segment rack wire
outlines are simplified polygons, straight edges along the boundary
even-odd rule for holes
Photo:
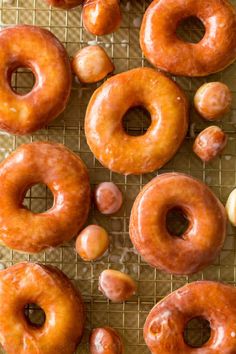
[[[0,267],[7,267],[21,261],[35,261],[59,267],[74,283],[81,291],[87,307],[87,318],[85,335],[77,353],[88,354],[87,342],[90,330],[95,327],[108,325],[117,329],[125,339],[125,353],[145,354],[149,352],[144,343],[142,332],[144,320],[155,303],[171,292],[189,282],[201,279],[224,281],[236,286],[236,246],[235,229],[229,226],[227,240],[221,253],[214,263],[203,271],[192,276],[175,276],[166,274],[149,267],[134,250],[130,241],[128,231],[130,211],[135,198],[143,186],[155,176],[157,172],[140,176],[122,176],[105,169],[94,157],[87,145],[84,133],[83,121],[89,98],[98,85],[81,85],[74,79],[70,102],[65,112],[48,127],[28,136],[19,137],[0,132],[0,160],[4,159],[15,149],[23,143],[39,140],[49,140],[61,142],[80,155],[88,167],[92,185],[105,181],[113,181],[119,186],[125,197],[124,207],[113,217],[105,217],[92,208],[88,223],[98,223],[108,230],[111,240],[111,245],[108,254],[97,262],[85,263],[75,254],[74,241],[55,249],[51,249],[36,255],[21,254],[0,246]],[[0,0],[0,28],[16,24],[31,24],[50,29],[64,44],[70,56],[79,48],[99,43],[113,59],[117,73],[136,67],[149,65],[144,58],[139,47],[139,29],[143,14],[151,0],[128,0],[121,1],[123,20],[121,28],[114,34],[102,37],[95,37],[87,33],[82,25],[80,8],[68,11],[62,11],[50,8],[43,0]],[[234,64],[223,72],[206,78],[189,79],[180,77],[174,78],[188,94],[191,99],[197,88],[206,81],[221,81],[228,84],[234,94],[233,109],[219,124],[229,135],[229,141],[226,149],[221,157],[206,165],[193,154],[192,147],[194,135],[208,125],[191,109],[191,123],[188,135],[176,156],[157,173],[173,171],[184,172],[198,178],[208,184],[224,204],[231,190],[235,187],[236,181],[236,67]],[[107,268],[119,269],[128,273],[138,282],[138,294],[124,304],[112,304],[98,292],[98,278],[101,271]],[[52,196],[45,186],[37,185],[29,190],[25,199],[25,205],[35,212],[41,212],[49,208],[52,202]],[[144,111],[132,110],[125,119],[126,130],[134,135],[145,132],[148,120]],[[209,334],[209,329],[206,323],[194,321],[186,331],[186,338],[194,345],[200,345]],[[16,72],[12,79],[12,87],[23,94],[33,86],[33,75],[24,69]],[[189,21],[182,26],[182,33],[187,39],[196,40],[201,36],[202,29],[196,21]],[[29,317],[33,311],[31,305],[27,309]],[[231,2],[236,6],[236,0]]]

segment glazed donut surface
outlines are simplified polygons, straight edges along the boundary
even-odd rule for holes
[[[0,333],[0,342],[8,354],[57,354],[61,353],[70,354],[74,353],[82,335],[85,319],[83,303],[79,293],[73,286],[69,280],[60,270],[53,267],[30,263],[21,263],[0,272],[0,304],[1,310]],[[44,310],[46,316],[45,323],[40,327],[32,325],[27,319],[24,314],[24,307],[28,304],[36,304]]]
[[[92,34],[99,36],[106,35],[115,32],[119,28],[122,18],[120,9],[119,0],[85,0],[83,6],[83,10],[82,14],[83,22],[85,29]]]
[[[130,225],[130,234],[131,240],[146,262],[152,266],[173,274],[192,274],[202,269],[213,261],[219,253],[224,243],[226,232],[226,215],[224,207],[217,198],[207,186],[201,182],[189,176],[178,173],[167,173],[159,176],[150,181],[143,189],[136,199],[131,212]],[[188,220],[189,225],[186,231],[180,237],[173,235],[169,232],[166,224],[166,220],[168,212],[176,208],[180,209]]]
[[[22,145],[5,160],[0,165],[0,183],[1,187],[0,200],[1,204],[0,215],[0,239],[1,243],[10,248],[21,251],[33,253],[38,252],[48,247],[54,247],[73,238],[83,225],[86,220],[88,214],[90,203],[90,187],[87,169],[81,159],[61,144],[45,142],[35,142],[28,144]],[[53,194],[54,198],[54,203],[52,208],[43,213],[35,214],[22,205],[26,191],[33,185],[40,183],[46,184]]]
[[[227,136],[222,129],[217,126],[210,126],[205,129],[199,133],[194,142],[193,149],[195,153],[201,160],[205,162],[209,162],[222,153],[227,144],[228,138]]]
[[[193,76],[205,76],[222,70],[232,63],[236,58],[236,12],[233,6],[226,0],[154,0],[147,9],[143,19],[140,36],[140,42],[142,50],[147,59],[155,66],[176,75]],[[206,32],[201,41],[195,44],[186,42],[177,37],[176,31],[179,24],[182,20],[190,17],[196,17],[200,19],[205,27]]]
[[[102,47],[97,45],[89,46],[83,48],[76,52],[71,63],[73,71],[79,80],[83,83],[95,83],[103,79],[110,73],[115,69],[113,64],[106,52]]]
[[[0,112],[0,129],[16,134],[24,134],[32,132],[44,126],[59,115],[65,108],[70,94],[71,84],[71,75],[70,62],[64,48],[57,38],[52,33],[47,30],[34,26],[20,25],[4,29],[0,33],[0,94],[1,99]],[[35,77],[35,84],[31,91],[25,95],[18,94],[13,91],[10,84],[12,74],[18,67],[23,67],[31,69]]]
[[[97,159],[106,167],[113,171],[124,174],[140,174],[150,172],[161,167],[171,159],[178,149],[186,134],[188,125],[188,101],[183,91],[171,80],[164,75],[150,68],[138,68],[117,75],[109,79],[100,87],[96,90],[91,99],[87,109],[85,121],[85,131],[88,145]],[[124,131],[122,121],[127,111],[136,106],[143,106],[149,111],[152,121],[151,125],[144,135],[136,137],[129,135]]]
[[[90,336],[89,343],[90,354],[124,354],[124,348],[122,340],[120,336],[117,331],[110,327],[101,327],[103,328],[99,328],[93,329],[93,330]]]
[[[211,121],[221,118],[223,115],[229,111],[233,100],[232,94],[228,86],[220,82],[209,82],[201,86],[197,91],[194,98],[194,105],[197,112],[204,118]]]
[[[224,354],[234,354],[236,350],[236,289],[231,286],[209,281],[199,281],[187,285],[177,290],[158,303],[151,311],[147,318],[144,328],[144,338],[148,347],[152,354]],[[194,348],[188,345],[185,341],[183,336],[184,330],[190,320],[197,317],[201,317],[209,321],[211,329],[211,334],[210,338],[202,347]]]

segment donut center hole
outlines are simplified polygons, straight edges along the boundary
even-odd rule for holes
[[[185,328],[184,333],[184,339],[186,343],[187,344],[191,347],[196,348],[202,347],[205,343],[207,343],[210,338],[211,334],[211,330],[209,321],[208,321],[202,317],[196,317],[188,322]]]
[[[54,200],[53,195],[49,188],[44,184],[35,184],[26,192],[25,197],[23,202],[23,206],[30,210],[31,212],[36,213],[42,213],[50,209],[53,205]]]
[[[186,215],[182,209],[178,207],[174,207],[167,212],[166,219],[166,227],[170,235],[180,237],[185,233],[189,226],[189,221]]]
[[[144,135],[150,126],[151,124],[151,118],[150,114],[144,107],[138,106],[133,108],[132,108],[127,111],[123,119],[123,128],[126,133],[131,136],[140,136]]]
[[[46,315],[44,311],[41,307],[34,303],[29,304],[25,305],[24,309],[24,313],[27,323],[32,326],[38,328],[43,326],[45,322],[46,318]]]
[[[179,22],[176,32],[177,35],[179,39],[186,42],[193,43],[197,43],[201,41],[205,34],[205,27],[201,20],[196,17],[188,17]]]
[[[21,95],[25,95],[32,91],[36,81],[35,76],[31,69],[27,67],[19,67],[12,72],[10,76],[10,85],[12,89],[16,94]]]

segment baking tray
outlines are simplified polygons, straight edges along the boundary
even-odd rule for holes
[[[105,181],[113,181],[122,189],[125,198],[124,207],[113,217],[104,216],[92,209],[88,223],[97,223],[105,227],[109,232],[111,243],[109,253],[98,262],[85,263],[75,253],[74,242],[35,255],[21,254],[0,246],[0,267],[7,267],[21,261],[41,262],[59,267],[75,284],[81,290],[87,309],[87,318],[85,335],[77,353],[88,354],[87,342],[90,330],[95,327],[108,325],[117,329],[124,338],[125,353],[145,354],[150,352],[144,344],[142,330],[145,319],[154,304],[168,294],[187,283],[202,279],[221,281],[236,285],[236,246],[235,229],[229,226],[227,240],[221,253],[214,263],[203,271],[192,276],[171,276],[149,267],[134,250],[130,241],[128,231],[130,211],[135,198],[143,186],[155,176],[157,172],[140,176],[122,176],[103,168],[90,151],[86,143],[83,124],[86,108],[92,93],[99,85],[81,85],[74,80],[70,102],[65,112],[48,127],[31,135],[19,137],[0,132],[0,159],[2,160],[21,144],[42,140],[50,140],[62,143],[80,155],[89,169],[92,185]],[[83,30],[80,7],[67,12],[49,8],[42,0],[0,0],[0,28],[16,24],[32,24],[50,29],[65,45],[70,56],[79,48],[97,43],[103,46],[114,61],[117,73],[136,67],[149,65],[142,55],[139,45],[139,29],[143,13],[151,1],[140,0],[121,1],[123,16],[122,25],[118,32],[111,35],[97,38]],[[221,157],[206,165],[193,154],[192,147],[194,136],[209,124],[201,119],[192,108],[190,129],[183,145],[174,158],[157,173],[175,171],[184,172],[200,179],[210,186],[223,203],[236,183],[236,137],[235,133],[236,123],[236,66],[234,65],[224,71],[206,78],[187,79],[182,77],[174,78],[185,90],[191,99],[199,86],[205,82],[219,80],[228,84],[234,94],[233,109],[219,124],[229,134],[229,141],[226,149]],[[101,271],[108,268],[112,268],[128,272],[138,282],[138,294],[124,304],[112,304],[98,292],[98,278]],[[52,203],[52,196],[45,186],[36,185],[29,190],[25,199],[25,205],[36,212],[45,211]],[[145,131],[148,121],[146,114],[139,110],[133,110],[128,114],[125,124],[128,132],[135,135]],[[194,345],[200,345],[209,334],[209,327],[204,322],[192,321],[186,332],[186,339]],[[32,87],[32,75],[24,69],[19,71],[13,76],[12,86],[20,92],[25,92]],[[183,35],[194,41],[201,37],[202,29],[196,21],[187,21],[182,28]],[[32,316],[38,318],[41,310],[34,310],[30,307],[26,310]],[[236,0],[231,2],[236,6]],[[5,352],[0,349],[0,354]]]

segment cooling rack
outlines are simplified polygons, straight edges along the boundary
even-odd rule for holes
[[[144,343],[142,332],[143,325],[147,315],[155,303],[171,292],[189,282],[202,279],[223,281],[235,286],[236,282],[236,246],[235,229],[229,226],[227,240],[221,253],[214,263],[203,271],[192,276],[174,276],[163,273],[149,267],[134,250],[129,238],[128,228],[130,211],[135,198],[143,186],[155,176],[157,172],[141,176],[124,176],[113,173],[101,166],[91,153],[86,143],[83,124],[86,108],[90,97],[98,85],[81,85],[74,79],[70,102],[65,112],[48,127],[31,135],[20,137],[10,135],[3,132],[0,133],[0,160],[4,159],[15,149],[23,143],[42,140],[49,140],[61,142],[80,155],[88,167],[92,185],[105,181],[114,181],[123,192],[125,200],[123,208],[113,217],[105,217],[92,208],[88,223],[98,223],[108,230],[111,241],[109,252],[98,262],[84,263],[75,253],[74,242],[34,255],[22,254],[0,247],[0,269],[22,261],[41,262],[59,267],[74,283],[81,290],[87,309],[87,316],[85,336],[77,352],[84,354],[89,352],[87,346],[89,332],[93,327],[108,325],[117,329],[124,338],[125,346],[125,353],[145,354],[149,352]],[[49,8],[42,0],[0,0],[0,29],[15,24],[33,24],[49,29],[62,41],[71,56],[78,48],[99,43],[113,59],[117,73],[136,67],[149,65],[142,55],[139,45],[139,29],[144,11],[151,1],[139,0],[121,1],[123,16],[122,26],[119,31],[109,36],[95,37],[83,30],[80,7],[67,12]],[[174,158],[157,173],[175,171],[184,172],[200,179],[210,186],[223,203],[236,183],[236,109],[236,66],[234,65],[221,73],[200,79],[174,78],[185,90],[191,100],[197,88],[205,82],[219,80],[228,84],[234,94],[233,109],[219,124],[229,134],[229,141],[226,149],[221,157],[206,165],[192,153],[193,137],[207,125],[192,109],[190,129],[183,145]],[[98,292],[98,278],[101,271],[107,268],[112,268],[128,272],[138,283],[138,294],[124,304],[112,304]],[[25,205],[35,212],[41,212],[52,206],[52,195],[44,185],[36,185],[29,190],[24,201]],[[143,134],[149,123],[149,118],[146,112],[135,109],[126,114],[125,127],[128,133],[134,135]],[[202,344],[209,336],[208,324],[198,320],[193,320],[185,331],[186,340],[194,346]],[[20,93],[28,92],[33,84],[33,75],[25,69],[20,69],[12,76],[12,87]],[[193,20],[184,22],[179,33],[187,39],[197,41],[202,35],[203,29],[199,22]],[[26,310],[27,315],[39,321],[42,314],[40,309],[28,306]],[[0,354],[5,353],[0,347]],[[231,2],[236,6],[236,0]]]

